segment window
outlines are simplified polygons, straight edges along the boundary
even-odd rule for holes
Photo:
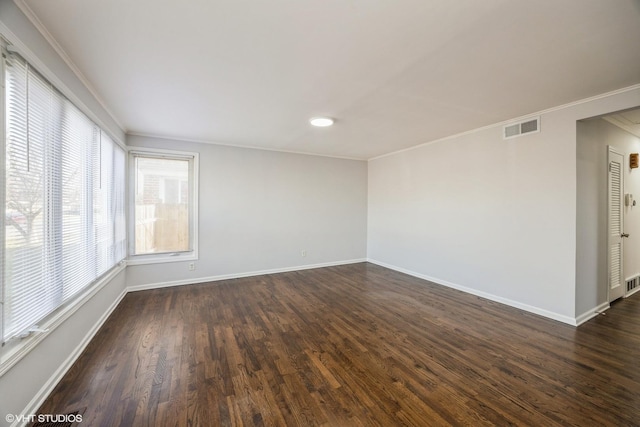
[[[133,202],[133,226],[130,253],[132,263],[175,261],[196,258],[196,201],[197,154],[162,151],[137,151],[130,151]]]
[[[0,190],[0,199],[6,208],[0,235],[2,254],[1,258],[2,276],[1,293],[3,302],[0,323],[2,344],[15,337],[28,335],[30,329],[92,284],[126,257],[125,195],[125,151],[21,57],[17,54],[3,51],[4,83],[4,139],[3,143],[4,184]]]

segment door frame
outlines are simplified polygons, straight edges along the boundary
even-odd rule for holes
[[[611,212],[610,173],[610,166],[612,159],[612,154],[622,157],[620,177],[620,191],[621,195],[620,202],[621,205],[620,210],[620,232],[624,234],[624,222],[625,218],[624,205],[624,174],[625,168],[624,160],[625,158],[624,153],[614,146],[607,145],[607,165],[606,169],[607,173],[606,181],[607,185],[607,226],[606,230],[607,234],[607,279],[606,283],[607,289],[607,302],[611,304],[611,242]],[[620,285],[622,288],[622,295],[615,299],[623,298],[626,296],[626,292],[624,272],[624,238],[621,236],[620,253]]]

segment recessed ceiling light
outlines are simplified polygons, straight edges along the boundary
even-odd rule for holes
[[[334,121],[332,118],[324,117],[315,117],[310,119],[310,124],[317,127],[327,127],[333,125]]]

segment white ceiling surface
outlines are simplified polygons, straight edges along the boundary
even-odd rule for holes
[[[628,86],[640,83],[640,0],[274,0],[108,0],[14,0],[24,8],[25,3],[92,86],[127,132],[217,143],[366,159]],[[336,118],[334,127],[321,129],[309,127],[308,118],[322,114]]]
[[[627,131],[640,138],[640,109],[635,109],[633,110],[625,111],[610,115],[605,117],[609,122]]]

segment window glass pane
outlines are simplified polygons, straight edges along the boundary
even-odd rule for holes
[[[6,81],[6,129],[5,202],[4,283],[5,300],[3,316],[3,328],[4,336],[17,333],[31,325],[34,318],[48,314],[61,299],[61,287],[48,280],[49,274],[55,274],[50,263],[46,262],[48,253],[54,249],[51,237],[46,231],[51,224],[46,215],[55,209],[48,191],[48,184],[52,181],[51,172],[47,167],[48,160],[55,155],[53,136],[59,133],[59,126],[47,119],[51,115],[60,114],[60,102],[48,89],[48,85],[30,70],[26,63],[16,58],[8,63]]]
[[[190,251],[189,226],[189,197],[190,191],[189,172],[190,160],[176,159],[135,156],[135,244],[134,255],[146,254]]]
[[[2,342],[21,334],[39,322],[114,266],[126,256],[125,214],[125,152],[107,136],[83,113],[19,56],[11,54],[6,60],[5,94],[4,177],[5,227],[2,244],[2,291],[5,303],[1,305],[0,328]]]
[[[97,272],[101,274],[109,268],[113,263],[115,254],[114,249],[114,232],[113,227],[114,219],[112,209],[111,210],[113,193],[112,189],[113,183],[108,177],[112,175],[113,171],[113,148],[110,141],[105,136],[101,136],[98,150],[98,154],[100,158],[100,169],[94,177],[94,181],[93,185],[94,191],[93,197],[94,215],[94,237],[96,241],[96,254]]]
[[[95,255],[93,249],[94,243],[92,238],[91,225],[93,213],[91,195],[91,180],[96,168],[95,155],[98,140],[99,128],[74,106],[66,100],[61,120],[63,130],[60,139],[60,163],[56,162],[51,166],[61,178],[55,191],[62,193],[56,198],[61,210],[51,217],[54,222],[60,222],[59,235],[55,235],[61,254],[52,258],[61,271],[63,287],[63,300],[67,299],[78,292],[96,277]]]
[[[111,209],[113,213],[114,239],[113,243],[114,260],[115,264],[125,258],[127,254],[127,240],[126,221],[125,198],[126,182],[125,177],[126,159],[126,155],[124,150],[112,142],[113,152],[113,173],[111,177],[113,181],[111,190],[112,194],[112,202]]]
[[[101,275],[126,256],[126,234],[124,201],[125,197],[125,152],[113,142],[105,133],[101,133],[97,150],[99,169],[94,176],[93,189],[93,239],[95,239],[96,265],[96,274]]]
[[[7,61],[6,92],[5,106],[6,116],[5,212],[4,277],[6,307],[4,307],[5,320],[3,324],[4,330],[14,331],[25,320],[20,318],[20,307],[28,304],[30,295],[37,295],[39,291],[39,284],[43,269],[29,270],[30,260],[40,259],[42,250],[42,201],[43,195],[41,171],[36,168],[30,173],[27,163],[27,145],[21,142],[27,140],[27,65],[20,61]],[[29,279],[23,281],[22,292],[12,291],[9,280],[16,275],[23,277],[31,275]]]

